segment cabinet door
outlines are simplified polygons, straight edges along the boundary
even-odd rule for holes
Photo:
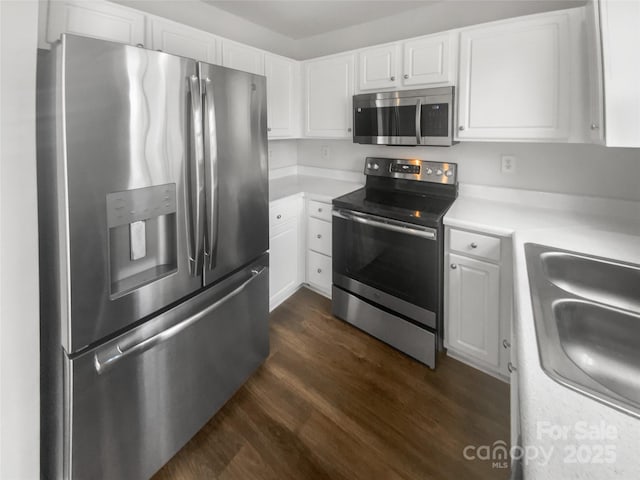
[[[342,138],[352,136],[352,98],[354,91],[353,75],[354,71],[354,55],[341,55],[323,59],[306,62],[304,67],[305,71],[305,135],[312,137],[331,137]]]
[[[433,35],[405,42],[403,56],[404,61],[403,70],[403,85],[412,86],[442,84],[455,84],[455,71],[456,59],[455,50],[457,34],[453,33],[444,33],[446,34]]]
[[[605,112],[605,137],[607,146],[622,147],[640,147],[640,62],[638,56],[638,45],[640,45],[640,1],[599,1],[600,12],[605,96],[604,102]]]
[[[299,224],[297,220],[293,220],[288,222],[272,232],[270,236],[270,253],[269,286],[270,309],[274,308],[290,295],[297,287],[300,282],[298,277],[299,267]]]
[[[219,59],[220,39],[214,35],[177,23],[157,17],[150,17],[148,20],[147,44],[153,49],[213,64],[220,64]]]
[[[46,37],[48,43],[52,43],[58,40],[63,33],[67,33],[91,37],[133,45],[143,44],[145,40],[144,36],[145,28],[145,17],[141,12],[105,1],[83,1],[65,0],[67,1],[49,1],[49,18]]]
[[[244,71],[255,74],[264,75],[264,52],[251,47],[226,40],[224,40],[222,50],[222,66]]]
[[[295,112],[295,104],[298,70],[296,62],[280,56],[265,54],[265,74],[267,78],[267,118],[268,134],[269,138],[278,137],[289,137],[294,136]]]
[[[459,139],[507,140],[548,139],[567,139],[569,135],[570,111],[570,78],[569,13],[538,14],[530,18],[506,21],[462,31],[460,38],[460,70],[458,96]]]
[[[397,66],[399,46],[394,44],[386,46],[364,50],[360,52],[358,60],[359,82],[359,91],[378,90],[393,87],[397,87],[399,83]]]
[[[470,357],[474,358],[495,369],[499,368],[500,351],[499,346],[500,331],[499,312],[500,299],[499,294],[499,266],[453,254],[447,254],[447,266],[449,270],[446,300],[446,328],[448,345],[453,349]]]

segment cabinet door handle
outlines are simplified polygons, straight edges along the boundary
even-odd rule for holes
[[[503,346],[506,350],[507,349],[511,347],[510,341],[509,343],[505,338],[503,341]]]
[[[478,246],[479,245],[475,242],[472,242],[470,245],[470,246],[472,249],[476,249]]]
[[[350,132],[353,130],[350,128],[348,128],[347,131]]]
[[[597,130],[599,128],[597,124],[593,123],[590,125],[590,129],[593,130]]]
[[[395,81],[395,76],[391,76],[390,79],[392,82]]]
[[[457,270],[457,266],[456,264],[452,264],[451,263],[450,268],[455,270],[456,268]]]
[[[317,239],[321,239],[322,237],[322,235],[321,234],[317,234]]]
[[[510,373],[512,373],[518,369],[510,362],[508,362],[507,368]]]
[[[404,74],[403,77],[404,79],[408,79],[409,77],[409,75],[408,74]]]
[[[280,214],[279,213],[276,217],[278,220],[282,218],[282,215]]]
[[[320,268],[318,268],[317,271],[318,274],[321,274],[322,273],[322,269]]]
[[[271,127],[268,127],[267,130],[269,132],[273,131],[272,130]]]
[[[465,127],[461,125],[460,127],[459,125],[459,130],[462,131],[466,128]]]

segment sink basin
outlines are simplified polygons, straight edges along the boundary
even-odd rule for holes
[[[525,250],[540,359],[543,370],[556,381],[594,399],[632,415],[640,416],[640,267],[535,244],[525,244]]]
[[[541,252],[541,258],[545,274],[550,281],[560,288],[574,295],[591,299],[598,302],[624,309],[635,311],[640,311],[640,267],[608,261],[565,252],[553,251]]]

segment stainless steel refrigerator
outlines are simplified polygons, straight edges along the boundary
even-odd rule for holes
[[[147,479],[168,460],[213,416],[268,356],[268,194],[265,78],[156,51],[65,34],[49,53],[40,55],[38,69],[38,172],[41,270],[42,461],[44,477],[83,479]]]

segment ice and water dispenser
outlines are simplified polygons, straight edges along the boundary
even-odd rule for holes
[[[177,250],[176,185],[171,183],[162,185],[111,193],[107,194],[107,220],[109,233],[110,281],[111,289],[110,294],[112,299],[120,297],[140,287],[170,274],[177,270]]]

